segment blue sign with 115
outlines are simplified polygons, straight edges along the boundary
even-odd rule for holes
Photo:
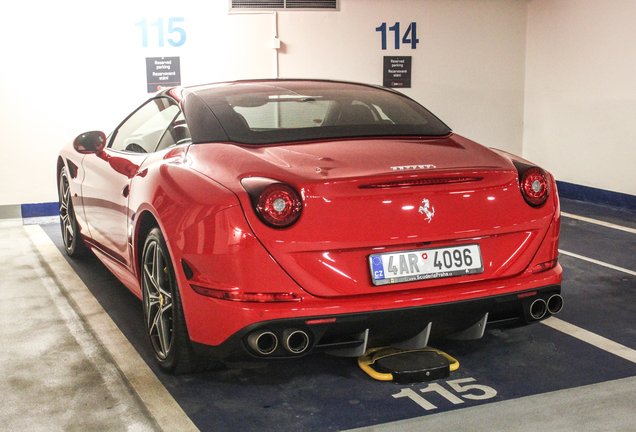
[[[167,40],[168,44],[173,47],[181,47],[186,41],[186,33],[184,29],[177,24],[185,21],[184,17],[171,17],[167,19],[167,31],[168,35],[176,34],[172,37],[168,37]],[[164,37],[164,18],[158,18],[157,21],[151,23],[150,26],[157,28],[157,41],[158,47],[164,47],[166,39]],[[148,34],[148,29],[147,18],[143,18],[142,20],[136,23],[135,26],[140,26],[142,33],[142,47],[149,47]]]

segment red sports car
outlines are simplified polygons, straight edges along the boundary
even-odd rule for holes
[[[487,326],[529,324],[559,311],[564,303],[560,291],[562,270],[557,261],[560,214],[555,181],[549,173],[529,162],[505,152],[489,149],[455,134],[433,114],[403,94],[377,86],[330,81],[280,79],[221,83],[161,91],[126,118],[108,137],[102,132],[86,132],[62,149],[57,164],[61,222],[65,249],[71,257],[90,249],[143,303],[145,326],[157,360],[165,370],[178,373],[199,370],[224,359],[297,357],[318,351],[347,356],[361,356],[368,348],[387,345],[412,349],[423,348],[431,335],[479,339]]]

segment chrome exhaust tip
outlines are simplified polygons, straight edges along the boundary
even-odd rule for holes
[[[268,355],[273,353],[276,349],[278,345],[278,339],[275,334],[268,330],[261,330],[252,333],[248,336],[247,341],[249,346],[255,351],[263,355]]]
[[[529,308],[529,313],[532,318],[536,320],[542,319],[545,315],[547,311],[547,305],[545,300],[541,299],[537,299],[532,302]]]
[[[282,342],[283,348],[293,354],[300,354],[307,350],[309,346],[309,338],[308,334],[304,331],[297,329],[285,329],[282,334]]]
[[[553,315],[557,314],[562,310],[564,305],[564,301],[563,297],[559,294],[555,294],[551,296],[550,296],[548,300],[547,301],[547,309],[549,313]]]

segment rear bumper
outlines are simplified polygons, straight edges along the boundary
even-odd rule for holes
[[[189,335],[196,349],[218,359],[265,358],[287,358],[321,350],[331,352],[354,348],[365,341],[369,348],[408,341],[417,336],[431,323],[430,332],[433,337],[457,333],[475,325],[487,314],[490,325],[522,325],[531,322],[526,310],[533,301],[560,292],[562,269],[555,260],[558,255],[558,210],[540,246],[526,269],[512,276],[472,281],[463,277],[449,277],[434,286],[414,282],[401,285],[391,292],[366,293],[363,289],[358,295],[326,297],[315,296],[302,288],[266,251],[247,225],[241,209],[234,207],[203,220],[168,241],[174,261],[187,264],[193,271],[190,279],[177,267],[177,275]],[[295,294],[300,301],[261,302],[235,301],[202,295],[194,289],[194,285],[220,291],[234,291]],[[291,332],[297,336],[294,346],[296,352],[290,353],[281,343]],[[263,344],[268,354],[259,353],[253,346],[259,331],[266,335]],[[367,266],[363,266],[366,272],[359,279],[361,286],[369,276]],[[211,237],[219,241],[205,241]],[[549,268],[541,267],[549,262]]]
[[[239,330],[219,345],[215,346],[194,343],[194,347],[200,354],[219,359],[234,360],[249,358],[281,358],[298,357],[314,352],[330,352],[334,353],[353,352],[362,345],[367,348],[391,345],[412,339],[429,329],[431,337],[443,337],[452,335],[472,327],[488,314],[487,324],[488,328],[526,325],[548,317],[550,312],[538,319],[531,316],[530,309],[536,300],[547,300],[561,291],[560,285],[555,284],[523,291],[456,302],[405,308],[342,314],[268,320],[249,325]],[[254,342],[259,335],[267,335],[267,354],[261,353]],[[286,341],[291,334],[304,335],[305,340],[299,339],[292,344],[292,350]]]

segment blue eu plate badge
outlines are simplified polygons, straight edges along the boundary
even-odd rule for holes
[[[373,256],[371,260],[373,276],[374,281],[375,280],[380,280],[385,278],[384,272],[384,268],[381,256]]]

